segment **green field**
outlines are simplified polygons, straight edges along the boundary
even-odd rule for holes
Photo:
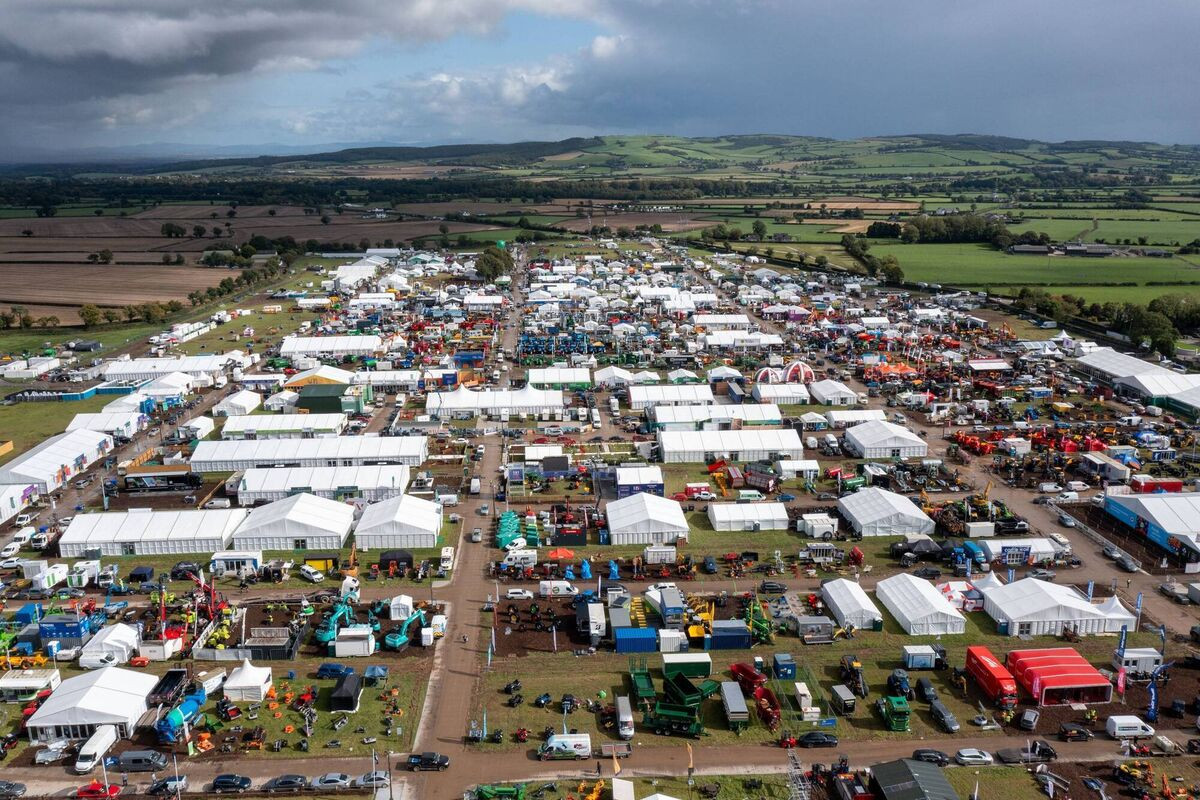
[[[63,432],[75,414],[96,412],[113,399],[109,394],[74,402],[49,401],[45,402],[23,402],[0,408],[0,441],[12,440],[14,447],[11,452],[0,457],[0,461],[7,461],[49,437]],[[5,384],[6,392],[19,388],[12,384]]]

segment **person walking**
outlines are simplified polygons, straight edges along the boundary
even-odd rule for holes
[[[602,775],[602,764],[601,760],[597,759],[596,764],[596,774],[598,778]]]

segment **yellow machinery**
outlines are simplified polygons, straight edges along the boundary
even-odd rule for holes
[[[714,610],[715,604],[711,601],[707,601],[697,598],[689,598],[688,603],[691,623],[687,627],[686,633],[690,639],[702,639],[711,632],[711,627],[715,614]]]
[[[357,543],[352,546],[351,552],[346,564],[342,566],[342,575],[345,577],[358,577]]]
[[[727,477],[723,471],[718,471],[713,474],[713,477],[717,485],[722,497],[728,497],[729,493],[727,483]]]

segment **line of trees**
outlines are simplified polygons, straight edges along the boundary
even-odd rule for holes
[[[9,309],[0,311],[0,330],[17,329],[50,328],[59,326],[60,322],[59,318],[53,314],[39,317],[34,317],[24,305],[13,305]]]
[[[1089,303],[1082,297],[1070,294],[1052,294],[1043,289],[1023,287],[1014,300],[1014,307],[1023,310],[1030,310],[1059,321],[1064,321],[1074,316],[1103,324],[1111,330],[1126,336],[1137,345],[1147,344],[1151,350],[1168,357],[1173,356],[1179,332],[1170,314],[1175,314],[1177,319],[1190,321],[1193,326],[1200,323],[1200,309],[1191,297],[1183,295],[1166,295],[1156,299],[1147,306],[1126,302]]]

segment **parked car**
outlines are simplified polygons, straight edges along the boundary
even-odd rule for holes
[[[1034,731],[1040,719],[1040,712],[1035,709],[1026,709],[1020,715],[1018,719],[1018,726],[1021,730],[1030,731]]]
[[[832,734],[819,731],[811,731],[801,736],[797,741],[800,746],[806,748],[829,747],[837,747],[839,743],[838,737]]]
[[[941,577],[942,573],[941,570],[931,566],[926,566],[917,569],[912,574],[916,577],[929,580],[935,580]]]
[[[1094,733],[1089,729],[1078,723],[1066,722],[1060,725],[1058,734],[1060,739],[1067,742],[1089,741],[1094,737]]]
[[[27,789],[26,785],[22,783],[4,780],[0,780],[0,797],[5,799],[22,797],[26,793]]]
[[[16,542],[8,542],[0,551],[0,558],[7,559],[18,554],[20,551],[20,544]]]
[[[449,757],[435,752],[425,752],[418,754],[413,754],[409,755],[405,762],[406,768],[411,771],[433,771],[431,770],[443,771],[448,768],[450,761]]]
[[[354,668],[346,665],[331,662],[327,662],[320,665],[315,676],[319,679],[338,679],[354,672]]]
[[[532,600],[534,596],[533,592],[526,589],[510,588],[506,590],[505,598],[509,600]]]
[[[249,789],[252,783],[250,777],[229,773],[217,775],[211,783],[211,790],[215,793],[222,793],[231,792],[242,793]]]
[[[160,779],[152,784],[148,789],[147,793],[152,796],[169,796],[184,792],[188,789],[188,780],[186,775],[181,775],[177,777],[173,776]]]
[[[1102,555],[1107,558],[1114,560],[1118,559],[1123,555],[1120,549],[1112,545],[1106,545],[1102,551]]]
[[[313,789],[318,791],[327,790],[342,790],[351,788],[351,779],[346,773],[329,773],[313,778],[310,784]]]
[[[1126,572],[1133,573],[1138,571],[1139,569],[1137,562],[1127,555],[1122,554],[1115,562],[1117,567]]]
[[[759,586],[759,592],[766,594],[784,594],[787,590],[786,584],[776,581],[762,581]]]
[[[185,580],[189,579],[189,575],[199,576],[201,568],[196,562],[178,562],[170,569],[170,580]]]
[[[470,541],[473,543],[480,543],[482,540],[482,529],[479,527],[475,527],[472,531],[470,537]]]
[[[1053,582],[1057,576],[1055,572],[1051,570],[1043,568],[1038,568],[1027,573],[1026,577],[1041,580],[1048,582]]]
[[[1076,522],[1074,518],[1065,513],[1060,513],[1058,516],[1058,522],[1065,527],[1072,528],[1076,527]]]
[[[354,782],[355,786],[361,788],[387,788],[390,782],[386,771],[373,771],[363,775]]]
[[[300,792],[308,787],[308,779],[304,776],[293,774],[289,774],[270,779],[263,787],[264,790],[271,793],[278,792]]]
[[[911,757],[915,760],[935,764],[939,766],[945,766],[952,761],[951,757],[944,752],[936,749],[928,748],[922,748],[914,751]]]
[[[86,800],[105,800],[119,796],[122,792],[122,787],[117,784],[106,784],[98,781],[94,781],[86,785],[78,788],[74,796]]]
[[[965,748],[957,751],[954,758],[957,763],[964,766],[989,766],[993,764],[993,759],[992,755],[985,751],[975,748]]]
[[[1049,744],[1041,740],[1036,740],[1028,747],[1018,749],[1008,748],[998,751],[996,755],[1002,763],[1011,764],[1046,763],[1057,759],[1057,753]]]

